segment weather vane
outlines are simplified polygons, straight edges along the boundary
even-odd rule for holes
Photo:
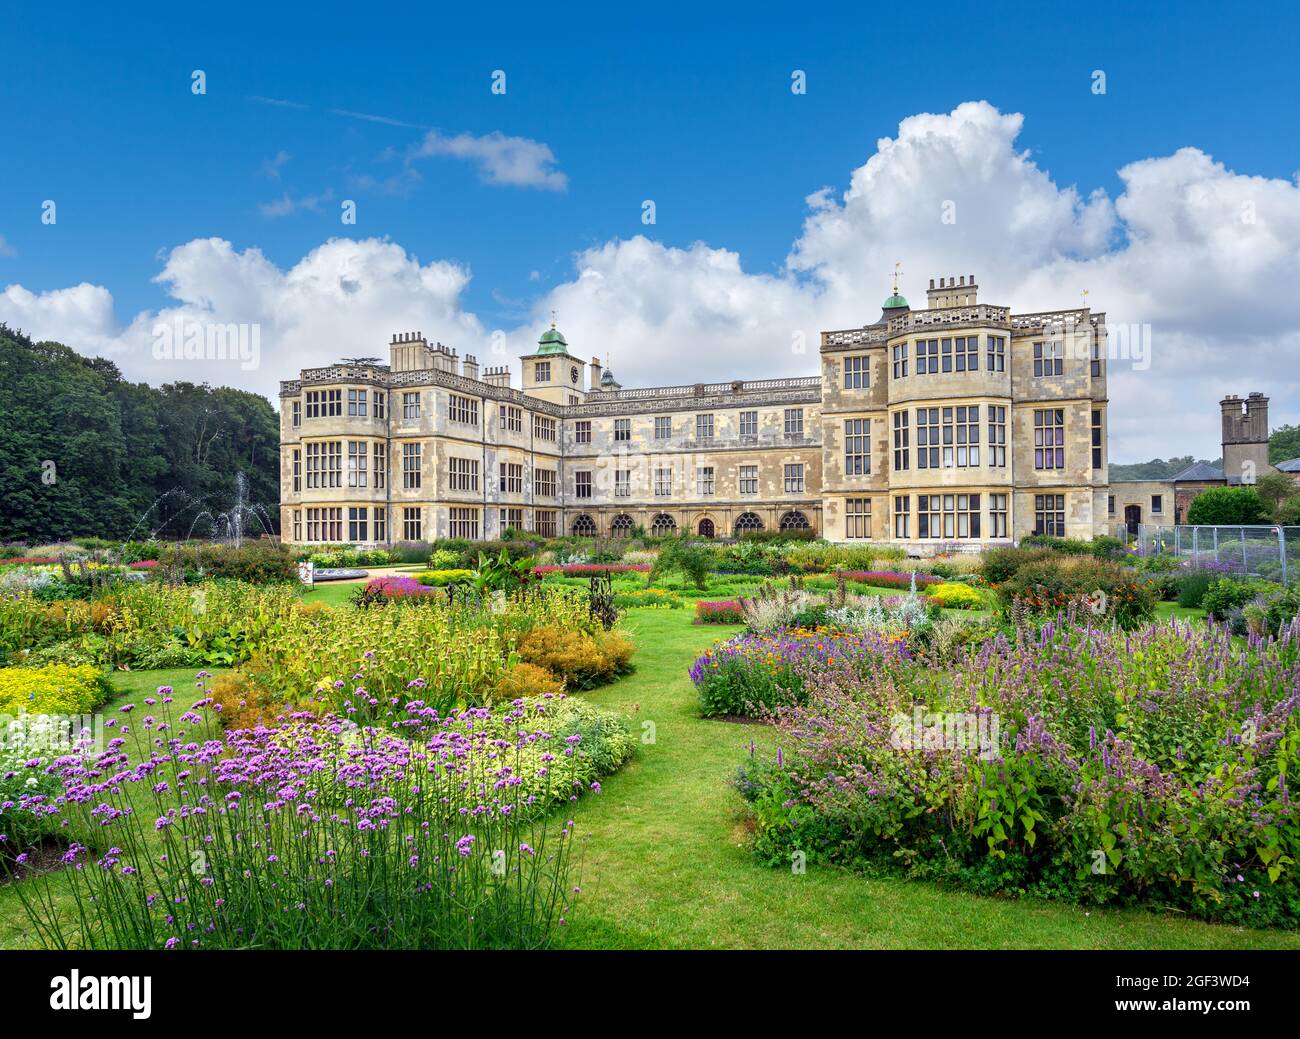
[[[894,295],[897,295],[899,290],[899,277],[901,273],[901,261],[896,261],[894,266],[893,285],[893,291]]]
[[[555,309],[551,309],[551,328],[554,329],[556,328],[556,313]]]

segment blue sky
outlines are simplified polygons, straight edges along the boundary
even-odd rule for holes
[[[1300,96],[1293,46],[1299,17],[1246,6],[1092,4],[1056,11],[1043,4],[807,7],[668,5],[614,12],[608,6],[462,5],[390,11],[379,5],[319,5],[285,13],[270,5],[167,5],[130,17],[99,6],[53,13],[32,5],[6,18],[6,68],[0,87],[6,133],[0,176],[0,287],[17,284],[38,297],[84,283],[105,289],[118,326],[175,302],[161,274],[168,252],[196,239],[223,238],[238,255],[252,248],[286,271],[330,238],[388,239],[419,264],[445,261],[468,275],[455,306],[484,329],[529,327],[570,293],[580,254],[641,235],[672,251],[699,243],[735,254],[745,275],[804,281],[826,273],[786,266],[811,212],[805,198],[824,187],[836,198],[903,119],[979,101],[1024,118],[1014,142],[1058,188],[1119,199],[1125,165],[1193,147],[1240,175],[1295,184]],[[470,148],[495,133],[551,150],[536,184],[491,184],[480,162],[441,154],[411,157],[431,129],[441,150],[460,135]],[[862,287],[862,322],[873,320],[892,265],[880,261]],[[921,297],[922,279],[947,271],[910,268],[906,237],[888,243],[904,264],[904,290]],[[971,258],[1009,246],[988,235],[955,251],[965,272]],[[692,381],[668,357],[655,362],[660,381]],[[1118,249],[1133,231],[1122,219],[1105,234]],[[57,225],[40,223],[44,199],[58,202]],[[340,203],[355,200],[357,224],[340,224]],[[1094,68],[1107,74],[1104,97],[1089,89]],[[807,73],[807,94],[789,89],[794,69]],[[206,95],[190,92],[194,69],[206,72]],[[505,95],[489,90],[495,69],[506,71]],[[590,348],[602,351],[603,330],[586,325]],[[656,224],[640,222],[645,198],[656,204]],[[1074,305],[1078,289],[1061,283],[1062,305]],[[1288,387],[1277,410],[1296,409]],[[372,351],[395,329],[378,328]]]

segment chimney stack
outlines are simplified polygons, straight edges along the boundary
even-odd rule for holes
[[[462,373],[465,378],[479,380],[479,365],[475,356],[467,354],[464,358],[462,364]]]
[[[589,365],[590,391],[594,392],[600,390],[600,382],[602,374],[602,366],[598,357],[593,357]]]

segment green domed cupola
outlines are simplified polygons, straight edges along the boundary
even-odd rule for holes
[[[568,349],[567,339],[557,329],[552,321],[551,327],[541,337],[538,342],[538,354],[568,354]]]
[[[881,307],[885,310],[898,309],[910,309],[909,305],[905,298],[896,292],[885,300]]]

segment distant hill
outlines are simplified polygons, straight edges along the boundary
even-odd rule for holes
[[[1124,464],[1110,463],[1108,467],[1110,481],[1140,480],[1161,480],[1168,479],[1197,461],[1191,455],[1162,459],[1153,459],[1147,462]],[[1218,461],[1202,460],[1217,465]]]

